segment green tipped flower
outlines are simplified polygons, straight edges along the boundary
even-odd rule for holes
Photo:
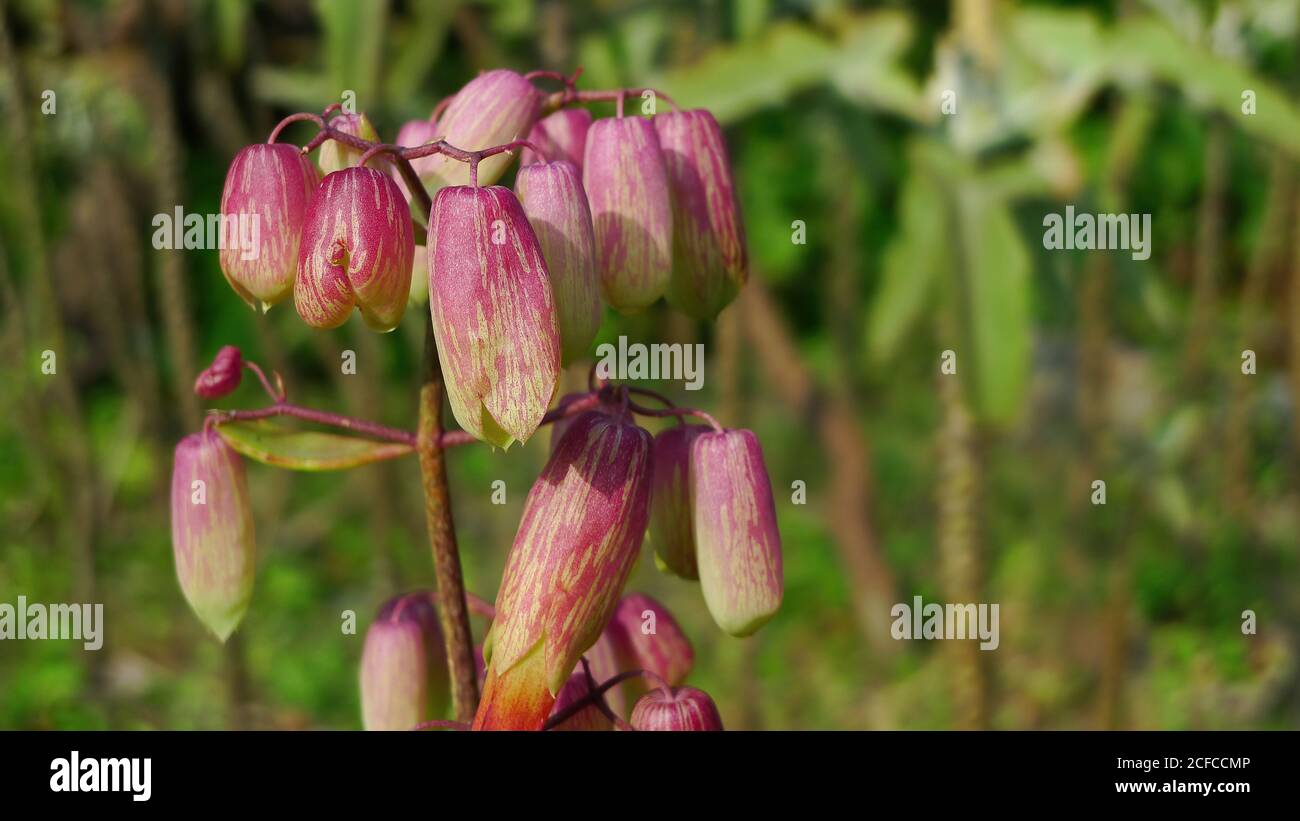
[[[452,412],[463,429],[497,448],[528,440],[538,427],[555,392],[560,366],[559,326],[546,261],[530,223],[514,194],[504,187],[454,186],[440,190],[434,200],[428,235],[429,303],[438,350]]]
[[[516,194],[534,230],[546,261],[557,311],[561,343],[562,365],[567,365],[585,356],[600,326],[602,310],[595,264],[592,219],[578,169],[567,161],[527,165],[517,172]]]
[[[409,297],[414,253],[413,228],[408,205],[393,180],[376,169],[357,167],[330,173],[323,181],[309,209],[303,231],[294,294],[296,311],[309,326],[326,329],[341,326],[356,308],[368,326],[378,331],[390,331],[401,321]]]
[[[654,125],[639,117],[597,119],[588,130],[583,167],[583,183],[589,199],[595,235],[597,262],[604,300],[620,312],[634,312],[652,305],[666,291],[672,270],[672,213],[666,168]]]
[[[487,643],[489,669],[474,726],[478,729],[539,729],[550,714],[555,699],[580,658],[597,640],[615,610],[619,596],[638,555],[648,517],[649,488],[652,471],[650,434],[625,416],[590,410],[574,419],[529,494],[497,597],[496,614]]]
[[[506,69],[498,69],[482,73],[459,90],[439,118],[437,130],[450,145],[468,151],[480,150],[524,138],[536,120],[542,104],[542,96],[532,84],[520,74]],[[430,157],[428,173],[420,172],[434,190],[443,186],[466,185],[471,181],[468,164],[442,156]],[[512,159],[512,154],[500,154],[483,160],[478,167],[478,184],[490,185],[499,179]]]
[[[256,554],[253,521],[243,461],[215,430],[207,429],[184,438],[175,448],[171,492],[172,538],[177,576],[185,598],[204,625],[224,642],[239,624],[250,602],[254,581]]]
[[[416,592],[394,598],[384,605],[366,634],[360,674],[360,688],[364,727],[368,730],[408,730],[425,721],[443,714],[449,699],[449,678],[444,645],[436,611],[427,593]]]
[[[357,149],[330,139],[321,144],[318,157],[318,162],[323,173],[328,174],[347,168],[357,166],[363,152]],[[329,122],[330,126],[340,132],[372,142],[379,142],[379,136],[373,125],[364,113],[350,114],[345,113],[331,117]],[[377,161],[375,165],[380,165],[383,161]]]
[[[651,509],[650,536],[660,568],[686,579],[699,579],[690,495],[689,467],[691,446],[697,436],[708,431],[707,427],[696,425],[673,425],[655,436],[655,472]]]
[[[221,210],[224,236],[219,253],[219,262],[225,278],[238,295],[252,307],[265,309],[292,295],[299,251],[300,237],[308,209],[320,180],[317,170],[295,145],[259,143],[242,148],[229,165],[221,200]],[[241,245],[241,224],[249,225],[254,242],[252,248]]]
[[[736,295],[748,276],[745,237],[729,159],[720,126],[707,110],[668,112],[653,119],[662,148],[672,195],[673,225],[673,271],[667,294],[670,304],[694,318],[711,321]]]
[[[700,433],[692,444],[690,474],[697,557],[701,587],[710,614],[721,629],[734,636],[749,636],[775,615],[781,604],[783,589],[783,568],[780,538],[770,482],[758,440],[750,430]]]

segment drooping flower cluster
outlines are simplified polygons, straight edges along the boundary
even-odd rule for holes
[[[409,301],[426,300],[448,402],[462,430],[501,449],[529,439],[544,422],[554,421],[551,456],[528,496],[496,599],[496,614],[484,645],[477,729],[537,729],[562,712],[565,729],[610,729],[606,701],[620,714],[634,698],[630,725],[637,729],[722,729],[718,711],[706,693],[683,685],[695,660],[691,644],[665,606],[643,594],[621,595],[649,531],[661,569],[699,582],[705,606],[721,630],[749,636],[778,611],[783,589],[781,546],[771,488],[757,438],[749,431],[677,422],[652,437],[636,416],[690,416],[690,410],[651,412],[630,402],[627,388],[604,383],[589,393],[564,397],[550,415],[562,366],[584,359],[599,330],[604,304],[624,313],[643,310],[661,298],[693,318],[711,320],[735,297],[747,277],[744,231],[722,130],[708,111],[674,111],[647,118],[622,115],[594,120],[586,109],[562,107],[581,97],[547,98],[523,75],[504,69],[482,73],[428,118],[405,123],[392,150],[363,113],[325,113],[320,137],[304,150],[273,141],[244,148],[231,164],[221,204],[227,225],[248,214],[261,221],[259,248],[222,250],[222,272],[243,299],[264,309],[290,297],[303,321],[316,328],[338,328],[357,310],[368,326],[385,332],[399,325]],[[237,626],[251,596],[255,550],[242,462],[212,425],[177,446],[172,505],[175,554],[182,590],[200,618],[223,640]],[[448,679],[441,632],[427,595],[409,594],[386,603],[366,635],[360,679],[366,728],[403,728],[437,717]],[[226,348],[195,384],[198,395],[216,399],[237,388],[243,362],[237,349]],[[195,483],[206,485],[213,507],[197,512],[188,494]],[[524,149],[512,189],[495,183],[507,172],[515,147]],[[631,678],[593,690],[594,683],[641,670],[652,689]],[[319,168],[306,157],[319,146]]]
[[[585,109],[562,109],[543,115],[546,99],[526,77],[501,68],[481,74],[458,92],[435,118],[407,122],[398,138],[409,150],[440,141],[466,151],[480,151],[528,135],[513,191],[491,185],[504,174],[513,155],[503,151],[468,162],[453,153],[429,152],[410,158],[414,172],[435,200],[420,255],[406,203],[414,197],[407,180],[381,151],[369,159],[359,146],[379,141],[375,127],[363,113],[335,113],[320,149],[320,174],[299,150],[281,143],[259,144],[242,150],[230,167],[222,202],[223,217],[257,214],[262,224],[259,254],[247,255],[232,247],[222,253],[222,269],[235,289],[252,304],[269,307],[293,294],[296,311],[312,327],[331,328],[344,323],[355,307],[368,325],[383,332],[398,325],[410,296],[425,294],[424,282],[412,288],[412,276],[427,280],[429,305],[453,411],[460,427],[501,448],[530,437],[554,398],[559,367],[584,357],[599,329],[603,301],[619,311],[640,311],[666,296],[671,304],[693,317],[711,319],[734,297],[747,276],[743,229],[721,128],[704,110],[596,119]],[[413,274],[413,262],[421,255],[427,264]]]
[[[434,607],[427,593],[415,592],[393,598],[382,607],[366,634],[361,664],[360,687],[364,728],[368,730],[408,730],[441,714],[448,700],[449,681],[442,635]]]
[[[756,440],[749,431],[706,431],[694,437],[684,464],[665,466],[683,474],[676,484],[657,482],[659,449],[650,434],[636,424],[626,406],[607,400],[599,409],[581,412],[568,424],[527,499],[496,602],[496,615],[486,647],[488,671],[475,727],[482,729],[538,729],[544,725],[579,658],[595,646],[599,672],[632,668],[645,670],[674,685],[683,681],[694,659],[690,645],[667,610],[645,595],[617,599],[638,556],[654,507],[674,508],[691,524],[674,530],[683,562],[699,567],[705,601],[718,626],[735,636],[749,635],[774,615],[783,596],[782,559],[770,484]]]

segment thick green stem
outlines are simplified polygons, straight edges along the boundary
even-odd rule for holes
[[[426,329],[423,374],[419,395],[419,415],[417,448],[422,476],[427,524],[432,549],[441,625],[447,654],[456,719],[465,723],[473,722],[479,697],[468,606],[453,520],[444,451],[438,442],[442,432],[442,411],[445,388],[432,328],[430,323]]]

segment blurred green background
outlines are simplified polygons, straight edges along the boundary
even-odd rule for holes
[[[729,728],[1268,728],[1300,725],[1300,587],[1297,576],[1300,423],[1300,2],[1289,0],[1102,2],[881,2],[714,0],[707,2],[86,0],[5,0],[0,18],[0,298],[0,600],[104,602],[106,644],[93,654],[76,642],[0,642],[0,728],[359,728],[356,670],[366,625],[387,595],[433,582],[414,460],[319,476],[249,466],[261,556],[252,608],[229,645],[217,644],[190,613],[174,579],[167,504],[172,445],[203,418],[191,381],[223,343],[283,374],[296,401],[413,428],[421,310],[383,337],[352,323],[333,332],[311,332],[287,305],[257,316],[223,282],[215,251],[154,251],[153,214],[217,211],[228,160],[292,110],[318,111],[350,90],[387,139],[484,68],[584,70],[580,88],[657,85],[686,107],[708,106],[726,127],[749,237],[752,282],[715,325],[696,324],[661,306],[636,317],[607,316],[600,340],[706,342],[705,391],[650,384],[761,436],[776,494],[785,552],[786,598],[780,615],[751,640],[728,639],[712,625],[696,586],[660,574],[644,554],[630,585],[668,603],[697,647],[692,683],[712,693]],[[466,446],[449,456],[456,519],[469,589],[491,599],[526,495],[548,452],[546,434],[507,454]],[[968,642],[893,642],[888,608],[917,594],[930,601],[999,603],[1002,645],[983,654]],[[1151,214],[1153,255],[1043,250],[1043,216],[1076,211]],[[248,379],[222,407],[264,404]],[[957,376],[939,376],[941,351],[957,353]],[[41,375],[41,351],[57,352],[58,374]],[[357,635],[340,633],[342,611],[358,613]],[[340,374],[342,351],[356,351],[357,375]],[[508,486],[505,506],[490,504],[496,479]],[[1243,610],[1257,615],[1257,634],[1242,635]],[[1256,352],[1257,373],[1242,375],[1244,349]],[[1092,504],[1095,479],[1106,481],[1106,505]],[[303,143],[313,129],[300,123],[285,136]],[[806,483],[806,504],[791,503],[794,482]]]

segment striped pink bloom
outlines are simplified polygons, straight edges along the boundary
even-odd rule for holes
[[[621,591],[636,560],[646,527],[652,470],[650,434],[626,417],[593,410],[580,415],[570,426],[529,493],[496,600],[496,616],[488,640],[488,677],[474,726],[480,729],[535,729],[542,726],[562,685],[567,681],[581,655],[596,642],[615,609]]]
[[[744,231],[730,163],[721,127],[706,109],[666,113],[653,119],[664,155],[672,196],[673,224],[673,272],[666,296],[673,306],[697,319],[712,320],[736,295],[747,279],[747,258]]]
[[[417,147],[436,140],[439,136],[436,123],[430,120],[411,120],[402,125],[396,137],[396,145],[409,148]],[[432,176],[434,161],[437,155],[427,157],[417,158],[410,161],[412,168],[423,181]],[[402,175],[394,165],[391,175],[408,202],[411,200],[411,194]]]
[[[323,173],[328,174],[357,165],[364,152],[331,139],[321,144],[318,155],[318,162]],[[372,142],[379,142],[379,136],[374,126],[364,113],[340,113],[332,116],[329,121],[330,126],[337,131]],[[386,164],[387,160],[377,159],[375,165]]]
[[[449,699],[449,679],[444,645],[436,611],[426,592],[415,592],[396,597],[385,604],[366,633],[360,672],[360,685],[363,725],[366,730],[409,730],[418,724],[441,715]]]
[[[663,430],[655,436],[655,473],[651,507],[650,540],[654,547],[657,561],[660,568],[686,579],[699,579],[690,496],[689,469],[691,445],[696,437],[710,429],[699,425],[674,425]]]
[[[604,299],[617,310],[628,313],[648,307],[666,292],[672,269],[672,214],[666,168],[654,126],[643,118],[631,116],[596,120],[588,131],[583,168],[583,183],[589,199],[595,233],[597,262]]]
[[[544,156],[539,156],[529,148],[524,148],[521,154],[521,167],[543,162],[564,160],[573,164],[581,173],[584,157],[586,137],[593,119],[589,110],[579,108],[558,110],[536,123],[528,134],[527,140],[539,148]]]
[[[719,731],[724,730],[720,715],[712,699],[703,690],[684,686],[673,688],[670,694],[661,689],[655,689],[643,696],[635,703],[629,724],[636,730],[643,731]]]
[[[309,210],[303,232],[294,292],[297,312],[309,326],[329,329],[343,324],[356,307],[368,326],[384,332],[396,327],[404,312],[409,292],[414,251],[413,230],[409,207],[395,183],[383,173],[372,168],[352,167],[326,175]]]
[[[555,450],[572,421],[580,414],[575,414],[561,417],[550,424],[550,453]],[[576,401],[585,400],[589,395],[586,391],[565,394],[556,403],[555,407],[557,411],[565,409]]]
[[[594,704],[589,704],[553,728],[557,731],[609,731],[613,729],[613,722]],[[552,717],[587,696],[591,690],[585,673],[579,668],[569,678],[557,696],[551,713]]]
[[[252,307],[264,309],[285,299],[292,293],[301,233],[307,211],[320,178],[314,166],[293,145],[261,143],[244,147],[232,161],[225,180],[221,203],[223,219],[223,246],[219,252],[220,267],[232,288]],[[238,218],[257,220],[258,248],[239,248]]]
[[[480,150],[524,138],[536,120],[542,104],[542,96],[533,85],[520,74],[506,69],[498,69],[483,73],[465,85],[447,106],[438,121],[438,129],[444,139],[454,147],[468,151]],[[431,158],[429,177],[430,187],[465,185],[470,181],[468,164],[440,156]],[[512,159],[511,154],[501,154],[484,160],[478,167],[478,181],[480,185],[489,185],[499,179]]]
[[[614,633],[620,628],[615,628],[612,619],[595,643],[583,654],[589,663],[592,675],[598,683],[605,681],[628,668],[615,646]],[[605,692],[605,701],[617,715],[626,715],[627,701],[624,688],[635,680],[630,680],[614,686]]]
[[[525,442],[535,432],[555,392],[560,366],[559,326],[546,262],[532,227],[513,193],[501,186],[478,188],[457,186],[441,189],[435,197],[430,224],[428,246],[430,308],[451,407],[460,427],[494,446],[507,447],[514,441]]]
[[[720,628],[734,636],[751,635],[779,610],[783,592],[783,569],[780,538],[770,482],[758,440],[750,430],[701,433],[692,444],[690,469],[691,495],[698,566],[702,592],[711,615]]]
[[[672,685],[681,684],[693,668],[694,652],[690,642],[671,613],[662,603],[643,593],[634,592],[626,595],[619,603],[606,631],[612,641],[621,669],[640,669],[652,672]]]
[[[548,269],[557,312],[561,344],[561,363],[566,365],[585,356],[600,326],[602,311],[595,259],[592,219],[578,169],[570,162],[560,161],[527,166],[519,169],[516,180],[516,193],[540,244]]]
[[[202,623],[224,643],[243,618],[252,596],[256,561],[253,519],[243,461],[215,430],[209,429],[183,438],[175,448],[171,492],[172,541],[177,576],[185,598]]]

